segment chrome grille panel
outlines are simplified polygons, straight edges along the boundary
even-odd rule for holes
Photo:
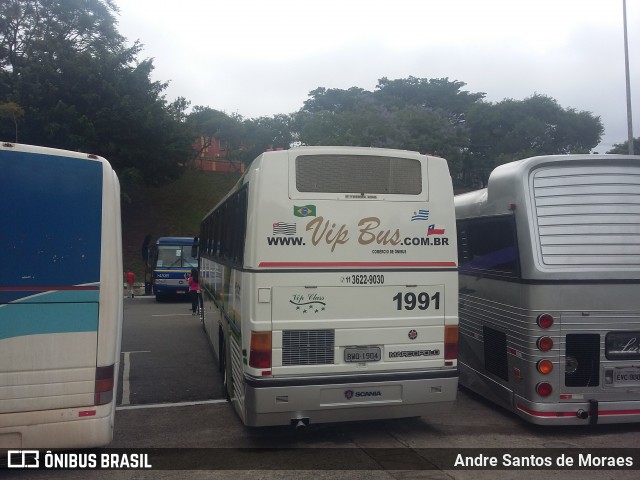
[[[335,330],[288,330],[283,332],[283,343],[282,362],[283,366],[312,365],[325,365],[334,363]]]

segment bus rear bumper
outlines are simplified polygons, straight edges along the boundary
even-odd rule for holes
[[[519,416],[532,423],[540,425],[578,425],[601,424],[632,423],[640,422],[640,401],[590,401],[553,403],[547,404],[531,402],[515,395],[515,409]]]
[[[321,380],[309,377],[283,380],[267,379],[247,379],[245,395],[245,425],[252,426],[288,425],[301,420],[310,424],[421,416],[435,410],[440,411],[451,406],[456,398],[457,384],[457,370],[452,370],[433,372],[416,372],[386,376],[366,375],[339,377],[325,377]]]
[[[114,406],[113,402],[106,405],[41,411],[6,413],[0,415],[0,449],[57,448],[88,448],[105,446],[112,442],[113,434],[113,418],[112,414]]]

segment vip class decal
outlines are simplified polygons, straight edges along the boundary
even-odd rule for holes
[[[324,296],[313,293],[311,294],[294,294],[289,301],[295,308],[295,310],[303,314],[307,314],[312,315],[317,314],[326,310],[327,305]]]

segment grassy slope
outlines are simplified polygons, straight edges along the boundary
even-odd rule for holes
[[[150,234],[154,242],[159,236],[197,236],[201,219],[232,187],[240,177],[240,173],[206,172],[187,170],[181,178],[169,184],[158,187],[140,187],[136,192],[128,192],[131,202],[122,199],[123,259],[125,269],[133,269],[137,282],[144,280],[144,265],[141,255],[141,247],[146,235]]]

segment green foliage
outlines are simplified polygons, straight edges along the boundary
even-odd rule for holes
[[[205,214],[218,203],[235,184],[240,177],[239,173],[204,172],[192,170],[188,170],[176,180],[155,186],[137,184],[136,188],[132,189],[127,201],[122,203],[123,243],[123,253],[125,266],[134,270],[136,277],[142,281],[144,270],[144,264],[141,257],[141,246],[146,235],[150,234],[154,240],[161,236],[195,236],[199,234],[200,223]],[[120,177],[120,181],[136,183],[135,172],[127,170]]]
[[[167,83],[151,81],[152,60],[137,60],[142,47],[138,42],[129,48],[117,30],[115,0],[5,0],[0,3],[0,107],[0,138],[13,139],[20,133],[20,142],[91,152],[107,157],[123,178],[124,197],[141,183],[158,184],[179,176],[179,166],[198,158],[192,147],[194,138],[220,139],[228,159],[248,163],[265,149],[286,148],[293,144],[323,145],[351,145],[408,149],[446,157],[457,184],[483,184],[492,168],[501,163],[530,155],[587,152],[599,143],[603,130],[599,116],[561,106],[553,99],[539,93],[521,101],[508,99],[497,103],[484,102],[485,93],[465,91],[465,82],[443,78],[380,79],[373,92],[355,86],[345,90],[319,87],[312,91],[299,112],[250,119],[197,105],[188,115],[189,101],[182,97],[170,103],[163,96]]]
[[[468,155],[464,159],[463,169],[466,185],[476,181],[485,184],[490,172],[495,166],[510,161],[536,155],[575,153],[587,153],[599,143],[603,130],[600,119],[587,112],[578,112],[573,109],[564,109],[553,99],[543,95],[536,94],[521,101],[507,99],[497,103],[478,102],[467,112],[467,126],[470,143]]]
[[[605,153],[614,154],[629,154],[629,144],[628,140],[624,142],[619,144],[614,144],[613,148]],[[640,155],[640,137],[638,137],[633,139],[633,147],[634,155]]]
[[[19,105],[14,102],[9,102],[5,103],[0,103],[0,118],[4,118],[9,119],[12,121],[15,128],[15,142],[18,142],[18,121],[24,116],[25,112]]]
[[[126,168],[135,168],[147,183],[157,183],[178,176],[178,166],[190,153],[191,136],[184,123],[184,109],[189,105],[183,98],[169,105],[162,93],[168,84],[149,80],[153,67],[151,60],[137,62],[136,57],[142,47],[138,42],[128,48],[116,29],[115,14],[118,10],[112,0],[8,0],[0,4],[0,74],[0,102],[14,102],[24,110],[20,134],[20,142],[95,153],[107,157],[119,173]],[[11,139],[7,125],[1,123],[0,136]]]

